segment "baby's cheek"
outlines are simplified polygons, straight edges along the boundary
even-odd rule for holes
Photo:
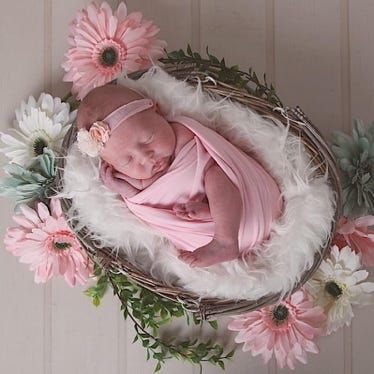
[[[175,145],[171,138],[164,138],[160,147],[164,153],[170,154],[174,153]]]

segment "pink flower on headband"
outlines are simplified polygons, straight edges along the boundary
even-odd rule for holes
[[[110,129],[107,123],[102,121],[94,122],[88,132],[86,129],[82,129],[78,132],[77,137],[77,141],[78,147],[82,153],[86,154],[89,156],[94,157],[98,156],[104,145],[109,139],[110,133]]]

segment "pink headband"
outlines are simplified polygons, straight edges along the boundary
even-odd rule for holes
[[[94,157],[98,156],[104,145],[109,139],[110,134],[122,123],[127,119],[138,113],[151,108],[154,106],[154,102],[150,99],[145,98],[130,102],[121,106],[108,115],[103,121],[94,122],[88,131],[85,129],[78,130],[77,139],[78,147],[82,153]]]

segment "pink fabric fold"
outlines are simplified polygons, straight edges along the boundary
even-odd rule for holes
[[[195,120],[185,116],[168,117],[168,122],[176,122],[182,124],[195,134],[194,138],[186,144],[176,156],[166,173],[134,196],[125,200],[130,211],[154,228],[158,229],[180,249],[192,251],[210,242],[214,234],[214,220],[186,220],[177,216],[173,210],[174,204],[182,204],[192,200],[195,196],[205,194],[204,187],[204,177],[206,171],[215,161],[239,190],[243,204],[239,234],[239,250],[244,254],[269,237],[272,223],[280,214],[282,209],[282,201],[279,189],[275,181],[265,169],[255,160],[240,150],[216,132],[204,126]]]

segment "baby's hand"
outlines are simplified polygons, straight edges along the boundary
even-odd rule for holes
[[[100,170],[100,176],[105,186],[111,190],[119,194],[124,198],[127,197],[131,197],[137,194],[139,191],[127,182],[120,178],[116,178],[114,174],[115,170],[109,165],[103,161]]]
[[[207,220],[211,219],[209,204],[201,201],[190,201],[184,204],[174,204],[173,209],[177,217],[188,220]]]

